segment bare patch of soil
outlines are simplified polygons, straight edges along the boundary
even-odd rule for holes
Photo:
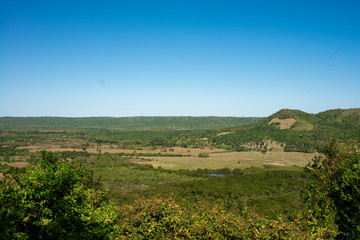
[[[279,166],[286,166],[286,165],[281,163],[275,162],[271,163],[268,165]]]
[[[297,121],[293,118],[283,119],[275,118],[271,120],[268,124],[269,125],[275,123],[279,123],[278,128],[281,129],[290,129],[296,122]]]
[[[220,133],[219,133],[215,136],[220,136],[230,134],[230,132],[222,132]]]
[[[28,163],[26,162],[11,162],[13,163],[8,163],[9,166],[16,167],[27,167],[28,165]]]

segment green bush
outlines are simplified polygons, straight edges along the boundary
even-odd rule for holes
[[[209,156],[210,155],[203,153],[201,153],[197,156],[203,158],[208,158]]]
[[[229,212],[206,202],[202,202],[195,208],[190,208],[182,206],[172,199],[150,199],[141,198],[132,204],[123,206],[120,211],[119,230],[119,238],[122,239],[325,239],[326,235],[322,233],[313,234],[307,226],[307,220],[298,218],[293,221],[289,221],[279,217],[273,221],[260,216],[253,212],[245,211],[240,215]]]
[[[346,145],[333,141],[321,150],[325,157],[317,157],[305,168],[311,175],[312,181],[308,184],[306,192],[306,201],[309,207],[311,213],[318,226],[333,228],[336,223],[339,233],[338,235],[339,239],[360,239],[360,154],[359,147],[355,144]]]
[[[107,201],[107,192],[103,189],[93,180],[91,172],[87,171],[82,162],[75,161],[69,162],[50,152],[42,151],[24,173],[14,174],[7,176],[0,189],[0,225],[1,239],[109,239],[115,231],[117,226],[115,223],[116,217],[114,209]]]

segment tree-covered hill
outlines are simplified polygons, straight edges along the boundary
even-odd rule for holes
[[[240,126],[251,124],[262,120],[265,118],[253,117],[122,117],[118,118],[114,117],[89,117],[77,118],[55,117],[0,117],[0,128],[65,128],[69,129],[74,128],[123,128],[129,130],[129,129],[152,130],[163,129],[178,130],[213,129]]]
[[[355,133],[355,134],[359,133],[360,119],[360,108],[355,109],[339,109],[329,110],[315,114],[310,114],[297,110],[293,110],[285,109],[281,110],[274,114],[268,117],[262,124],[268,124],[275,118],[279,118],[280,122],[281,120],[296,119],[295,123],[288,129],[291,131],[314,131],[315,135],[319,134],[320,130],[327,134],[331,134],[331,132],[339,132],[339,138],[344,137],[344,134],[348,133],[350,134]]]
[[[277,117],[280,119],[288,119],[293,118],[298,121],[306,122],[310,124],[330,127],[334,127],[341,128],[346,126],[349,128],[355,128],[359,126],[360,122],[360,107],[355,109],[339,109],[329,110],[315,114],[311,114],[307,113],[297,110],[283,109],[279,111],[268,117],[265,123],[269,123],[273,119]],[[296,130],[296,124],[293,129]]]
[[[255,148],[258,150],[266,151],[270,148],[268,144],[273,141],[277,142],[283,146],[285,151],[299,151],[310,152],[314,151],[328,141],[335,138],[345,142],[351,139],[359,139],[360,135],[360,108],[355,109],[340,109],[330,110],[314,114],[307,113],[297,110],[283,109],[271,115],[263,121],[246,126],[230,128],[223,130],[210,133],[206,136],[200,136],[203,138],[208,137],[208,144],[224,147],[235,150],[246,150],[246,148]]]

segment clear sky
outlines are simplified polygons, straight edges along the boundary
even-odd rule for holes
[[[360,1],[304,0],[271,1],[267,0],[230,1],[226,0],[168,0],[164,1],[142,0],[113,1],[101,0],[94,1],[60,0],[43,1],[31,0],[0,0],[0,116],[67,116],[71,117],[106,116],[267,116],[283,108],[297,109],[311,113],[337,108],[360,108]]]

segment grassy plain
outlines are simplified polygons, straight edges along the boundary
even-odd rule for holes
[[[144,147],[135,149],[128,149],[116,148],[109,146],[104,145],[96,147],[89,147],[85,150],[90,153],[98,153],[100,149],[102,153],[110,153],[114,154],[119,153],[124,153],[155,154],[163,154],[184,155],[197,156],[200,154],[208,154],[213,153],[226,152],[226,150],[207,147],[201,148],[189,148],[177,147],[165,148],[165,147],[154,149]],[[43,150],[55,152],[74,151],[82,152],[84,150],[80,148],[64,148],[59,145],[53,144],[45,144],[41,145],[35,145],[19,147],[16,149],[25,149],[31,152],[35,152]]]
[[[243,169],[250,167],[263,167],[264,165],[283,166],[296,166],[303,167],[308,164],[310,160],[314,158],[316,154],[293,152],[287,152],[277,151],[264,153],[252,151],[253,152],[225,152],[209,154],[207,158],[201,157],[148,157],[149,163],[155,167],[159,167],[160,166],[166,169],[170,169],[174,170],[183,169],[195,170],[201,168],[217,169],[226,167],[232,169],[236,168]]]
[[[232,169],[236,168],[243,169],[250,167],[263,167],[263,165],[284,166],[296,166],[303,167],[312,159],[317,155],[308,153],[275,151],[269,151],[264,154],[258,151],[238,152],[230,152],[223,149],[219,149],[206,147],[202,148],[185,148],[181,147],[161,148],[153,149],[147,148],[135,149],[137,150],[129,149],[113,148],[104,145],[97,147],[90,147],[86,149],[87,152],[92,154],[99,153],[122,154],[121,153],[138,155],[136,154],[161,154],[167,156],[145,157],[147,163],[151,164],[154,167],[161,167],[174,170],[183,169],[195,170],[201,168],[217,169],[226,167]],[[60,145],[50,144],[46,144],[44,145],[35,145],[22,147],[18,147],[18,149],[26,149],[31,152],[35,152],[43,150],[57,152],[71,151],[82,152],[84,150],[77,148],[61,148]],[[208,157],[198,157],[204,155]]]

